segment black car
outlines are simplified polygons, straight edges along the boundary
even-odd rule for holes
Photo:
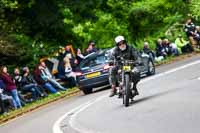
[[[80,90],[81,90],[86,94],[92,93],[93,88],[100,87],[100,86],[109,85],[109,69],[110,67],[108,63],[109,55],[112,51],[112,49],[110,50],[101,51],[94,53],[93,53],[85,58],[80,64],[76,73],[77,77],[77,82]],[[146,75],[151,75],[155,74],[155,68],[153,60],[146,54],[142,53],[139,53],[139,57],[142,62],[143,62],[142,65],[138,66],[139,71],[140,69],[141,75],[141,76]]]

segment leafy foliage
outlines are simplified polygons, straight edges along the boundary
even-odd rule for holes
[[[168,29],[173,29],[175,23],[182,22],[188,13],[192,13],[198,20],[200,15],[198,6],[200,1],[196,0],[128,0],[130,1],[122,0],[69,0],[31,0],[27,1],[21,0],[16,0],[12,1],[8,0],[1,0],[0,3],[0,49],[5,49],[12,52],[12,54],[8,55],[9,52],[2,52],[5,50],[0,50],[1,60],[0,64],[8,64],[9,60],[14,58],[18,58],[20,62],[19,64],[27,64],[34,65],[40,57],[48,55],[61,46],[64,46],[70,42],[76,48],[85,49],[89,40],[95,40],[98,48],[106,48],[114,46],[114,37],[118,35],[124,35],[130,44],[136,44],[138,48],[142,48],[143,41],[147,40],[151,42],[151,47],[154,48],[154,41],[159,37],[163,37]],[[11,62],[11,64],[15,64],[15,62]]]

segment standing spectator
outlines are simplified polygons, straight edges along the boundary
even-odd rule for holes
[[[72,67],[73,70],[77,69],[76,68],[77,61],[74,55],[73,54],[70,46],[66,46],[65,49],[64,57],[63,56],[62,62],[65,57],[68,57],[70,59],[70,63]]]
[[[85,57],[81,52],[81,51],[78,47],[77,52],[76,58],[78,62],[77,65],[81,64],[80,63]]]
[[[95,42],[93,41],[89,41],[88,46],[88,48],[86,50],[85,55],[92,54],[90,53],[97,52],[97,49],[95,47]]]
[[[188,38],[189,38],[190,43],[193,47],[194,49],[196,44],[197,44],[196,40],[194,40],[195,30],[195,24],[193,23],[191,18],[189,18],[186,22],[184,26],[184,29]]]
[[[6,66],[2,66],[0,69],[0,77],[3,81],[4,82],[6,87],[6,91],[8,91],[11,95],[13,98],[14,107],[16,108],[20,108],[22,107],[21,102],[19,98],[17,90],[16,85],[13,81],[11,77],[8,73],[7,71],[7,67]]]
[[[200,48],[200,26],[196,26],[196,28],[194,38],[197,42],[197,47]]]

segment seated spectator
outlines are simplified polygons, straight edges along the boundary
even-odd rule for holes
[[[189,41],[193,48],[195,48],[197,43],[195,39],[194,41],[195,31],[195,24],[193,23],[191,18],[189,18],[186,22],[184,26],[184,29],[189,40]]]
[[[57,90],[49,83],[51,82],[47,82],[49,81],[43,79],[42,76],[42,72],[40,66],[41,65],[37,65],[33,73],[33,76],[38,85],[39,85],[44,88],[50,91],[50,92],[55,94],[56,92],[57,94]]]
[[[46,65],[44,61],[41,61],[39,67],[39,68],[41,71],[41,75],[42,79],[48,82],[54,86],[55,87],[63,91],[64,91],[67,89],[65,88],[58,83],[53,77]]]
[[[14,107],[12,96],[8,96],[5,92],[4,89],[5,91],[5,86],[2,80],[0,80],[0,114],[4,114],[4,113],[8,112],[9,105],[10,107]]]
[[[177,46],[175,43],[171,43],[168,39],[164,39],[163,42],[163,44],[165,48],[165,50],[168,56],[169,55],[178,56],[179,54]]]
[[[41,92],[39,87],[33,78],[29,71],[29,68],[28,67],[24,67],[23,70],[23,75],[22,73],[23,77],[22,75],[21,86],[23,88],[21,88],[23,92],[31,92],[32,94],[32,96],[33,100],[37,100],[38,97],[39,99],[39,96],[43,97],[46,95]]]
[[[19,98],[16,85],[13,81],[11,77],[8,73],[7,71],[7,67],[3,66],[1,66],[0,71],[0,77],[3,81],[4,82],[6,87],[6,91],[10,93],[13,99],[14,106],[17,110],[17,108],[21,108],[22,106],[21,102]]]
[[[13,76],[14,80],[14,81],[17,87],[18,95],[20,99],[22,106],[25,106],[25,104],[30,102],[32,102],[27,99],[25,99],[22,93],[22,89],[21,91],[22,87],[21,83],[22,77],[23,76],[21,76],[19,68],[15,68],[14,71],[14,78]]]
[[[149,43],[148,42],[144,42],[143,52],[149,55],[153,62],[155,59],[155,54],[149,47]]]
[[[67,81],[67,82],[69,86],[70,87],[74,87],[76,85],[76,81],[75,74],[74,74],[70,64],[69,58],[67,57],[65,57],[62,63],[62,65],[61,63],[58,67],[58,78],[62,80],[63,81]]]
[[[157,40],[156,49],[156,53],[157,61],[159,61],[165,58],[166,58],[167,54],[164,47],[163,48],[162,40],[160,39]]]
[[[175,43],[180,50],[181,48],[181,52],[184,53],[188,53],[193,51],[193,50],[192,46],[189,44],[190,43],[185,40],[184,39],[182,36],[183,35],[180,35],[176,38]]]

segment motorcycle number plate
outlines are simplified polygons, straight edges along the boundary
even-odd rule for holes
[[[131,71],[131,66],[123,66],[123,70],[126,71]]]

